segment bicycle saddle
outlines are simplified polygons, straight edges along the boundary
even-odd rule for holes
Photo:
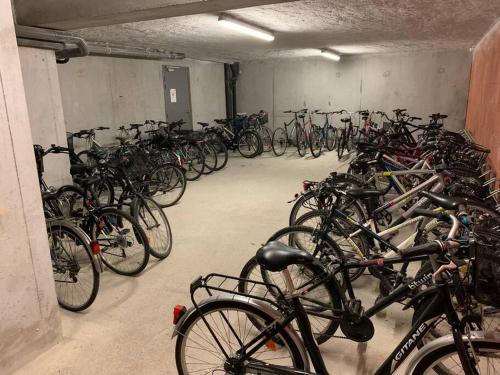
[[[421,191],[420,195],[430,200],[432,204],[436,205],[447,210],[459,210],[459,206],[465,202],[463,198],[444,196],[446,195],[431,192],[427,191]]]
[[[385,191],[381,191],[374,189],[369,189],[355,188],[346,191],[346,194],[354,198],[358,198],[360,199],[365,198],[378,197],[382,195],[384,195]]]
[[[349,118],[342,118],[341,121],[342,122],[346,123],[351,121],[351,119]]]
[[[54,200],[58,198],[58,191],[50,191],[48,192],[42,192],[42,200],[45,201]]]
[[[309,264],[313,262],[314,258],[311,254],[303,250],[301,250],[287,246],[280,242],[276,241],[271,241],[266,244],[257,251],[256,255],[256,259],[260,266],[271,272],[277,272],[286,269],[289,265],[298,264]]]
[[[204,129],[204,127],[208,127],[209,125],[209,123],[203,122],[196,122],[203,127]]]
[[[85,188],[95,184],[96,183],[100,181],[101,181],[101,176],[97,175],[94,176],[82,178],[75,178],[74,181],[77,184]]]

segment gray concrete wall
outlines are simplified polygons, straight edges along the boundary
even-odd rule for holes
[[[82,129],[100,126],[109,126],[113,129],[136,122],[142,122],[146,119],[165,120],[164,93],[162,75],[162,65],[188,66],[190,71],[191,99],[193,122],[197,130],[197,121],[208,121],[225,116],[225,101],[223,64],[193,60],[173,61],[154,61],[98,57],[73,58],[66,64],[58,66],[59,79],[67,131],[73,132]],[[105,143],[114,142],[117,131],[101,132],[98,139]]]
[[[471,59],[470,52],[461,50],[354,56],[344,57],[339,63],[322,58],[284,59],[278,60],[245,62],[241,64],[241,73],[237,86],[237,104],[239,112],[255,112],[260,109],[269,110],[271,121],[280,124],[291,117],[281,112],[285,110],[303,108],[329,110],[346,108],[349,112],[361,109],[380,110],[388,112],[397,107],[407,108],[410,114],[422,117],[435,112],[445,113],[450,116],[446,124],[449,129],[460,129],[464,127]]]
[[[46,150],[52,144],[65,147],[67,146],[64,118],[58,75],[55,58],[54,51],[21,47],[19,51],[31,129],[31,134],[34,144],[41,144]],[[70,164],[68,154],[49,154],[44,159],[44,179],[49,186],[59,186],[73,182],[69,173]]]
[[[0,169],[2,176],[0,183],[0,246],[2,257],[0,265],[0,374],[7,374],[27,361],[55,344],[61,337],[61,326],[55,291],[44,217],[33,155],[31,132],[19,57],[15,34],[10,0],[0,0]]]

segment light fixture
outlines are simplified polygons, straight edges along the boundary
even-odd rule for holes
[[[267,41],[274,41],[274,35],[268,31],[242,22],[228,17],[224,15],[225,16],[220,16],[218,20],[219,24],[227,28]]]
[[[337,54],[331,51],[324,49],[321,50],[321,55],[326,58],[331,59],[335,61],[339,61],[340,60],[340,56]]]

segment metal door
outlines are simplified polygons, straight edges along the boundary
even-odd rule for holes
[[[165,102],[166,118],[167,122],[180,120],[181,119],[186,121],[182,128],[183,129],[193,130],[191,107],[189,72],[189,68],[185,67],[163,66],[163,78]]]

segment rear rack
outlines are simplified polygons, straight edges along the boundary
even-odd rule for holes
[[[280,288],[275,285],[259,281],[220,274],[212,273],[204,277],[201,276],[192,282],[190,286],[191,299],[196,307],[197,305],[193,296],[198,289],[204,289],[211,298],[214,294],[214,292],[219,292],[242,296],[264,301],[278,308],[280,307],[280,302],[285,301],[285,297]]]

